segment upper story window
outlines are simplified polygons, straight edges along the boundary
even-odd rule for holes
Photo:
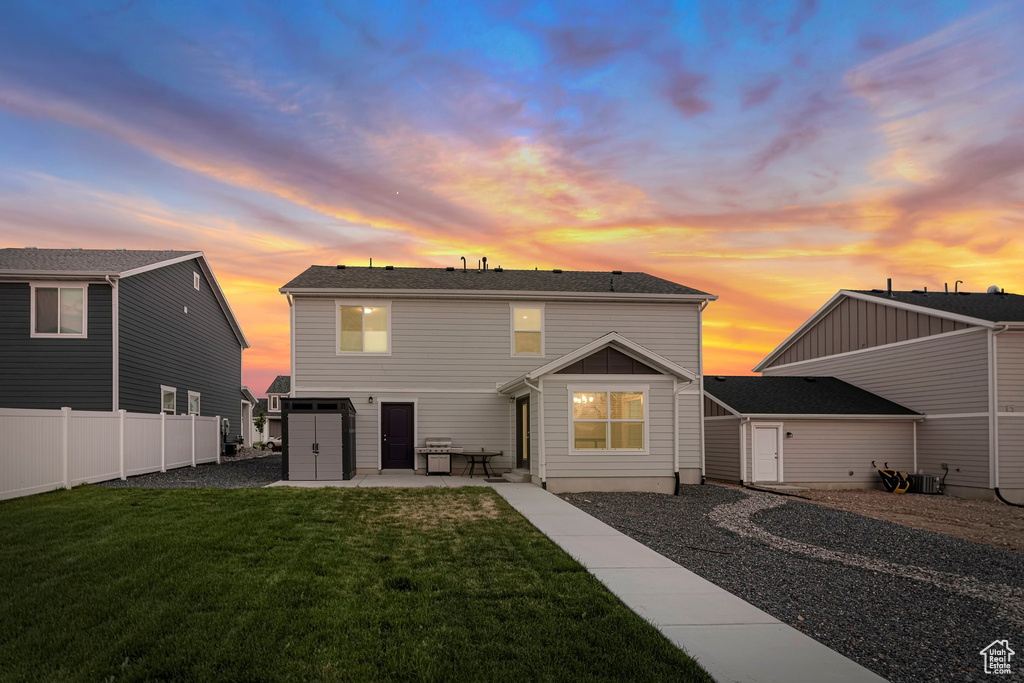
[[[200,291],[200,276],[197,272],[193,272],[193,286],[195,290]]]
[[[176,389],[172,387],[161,386],[161,412],[167,414],[174,415],[176,412]]]
[[[31,337],[56,337],[87,338],[87,284],[68,284],[54,283],[52,284],[33,284],[31,288]]]
[[[280,397],[275,396],[268,397],[269,410],[275,412],[280,411]]]
[[[200,393],[198,392],[188,391],[188,414],[193,415],[200,415]]]
[[[338,325],[337,354],[373,354],[386,355],[390,354],[390,302],[338,302],[337,317]]]
[[[599,390],[572,388],[571,419],[572,423],[571,446],[574,452],[614,451],[619,452],[646,453],[647,406],[646,389],[626,390]]]
[[[511,304],[512,355],[525,355],[544,356],[544,308],[542,304]]]

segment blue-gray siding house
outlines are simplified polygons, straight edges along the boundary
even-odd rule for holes
[[[203,253],[187,251],[0,248],[0,407],[108,411],[122,409],[133,412],[214,415],[228,418],[232,440],[243,430],[243,404],[240,399],[242,351],[249,346]]]

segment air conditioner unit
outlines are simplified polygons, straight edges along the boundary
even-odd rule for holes
[[[939,494],[939,477],[934,475],[920,474],[909,474],[910,483],[909,492],[923,494]]]

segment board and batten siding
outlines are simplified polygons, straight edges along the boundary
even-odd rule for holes
[[[739,429],[740,421],[738,417],[729,419],[705,420],[705,461],[706,477],[735,482],[741,479],[741,463]]]
[[[941,317],[901,309],[881,303],[843,297],[824,317],[791,342],[787,349],[771,362],[768,367],[823,357],[854,350],[874,347],[968,328],[967,324]]]
[[[53,409],[68,407],[76,410],[109,411],[113,408],[112,302],[110,285],[94,283],[88,285],[87,338],[31,338],[31,289],[29,283],[0,283],[0,379],[0,407],[9,408]]]
[[[557,380],[546,378],[543,385],[546,476],[548,480],[565,477],[635,477],[674,476],[673,383],[671,377],[656,375],[641,375],[635,381],[569,380]],[[640,385],[647,385],[648,455],[621,454],[613,452],[571,453],[569,449],[571,423],[569,387],[586,387],[598,390],[628,389]],[[699,403],[693,400],[698,394],[680,395],[680,425],[689,420],[693,425],[680,433],[680,469],[699,467],[699,419],[696,414]]]
[[[773,376],[833,376],[916,411],[928,414],[989,412],[988,376],[988,337],[985,329],[978,329],[894,347],[881,347],[846,355],[817,359],[795,365],[766,368],[762,374]]]
[[[705,417],[712,417],[729,416],[734,414],[727,410],[719,403],[705,396]]]
[[[518,300],[511,296],[508,301],[391,299],[391,339],[390,356],[337,355],[336,304],[334,299],[297,296],[293,300],[295,321],[293,379],[296,390],[380,387],[447,387],[492,389],[613,331],[693,371],[699,367],[699,318],[697,305],[593,302],[545,302],[545,356],[511,356],[510,303]]]
[[[235,439],[241,431],[241,403],[239,397],[241,382],[241,345],[196,259],[141,273],[121,280],[118,285],[120,333],[119,358],[120,408],[147,413],[160,413],[160,386],[176,387],[176,414],[187,414],[188,391],[200,392],[200,411],[203,416],[220,416],[230,420],[229,439]],[[200,290],[193,289],[193,273],[200,273]]]

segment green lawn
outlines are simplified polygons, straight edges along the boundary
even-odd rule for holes
[[[347,489],[154,490],[83,488],[0,503],[0,680],[215,679],[273,680],[288,679],[632,679],[710,680],[698,666],[621,603],[579,565],[522,518],[490,489]]]

